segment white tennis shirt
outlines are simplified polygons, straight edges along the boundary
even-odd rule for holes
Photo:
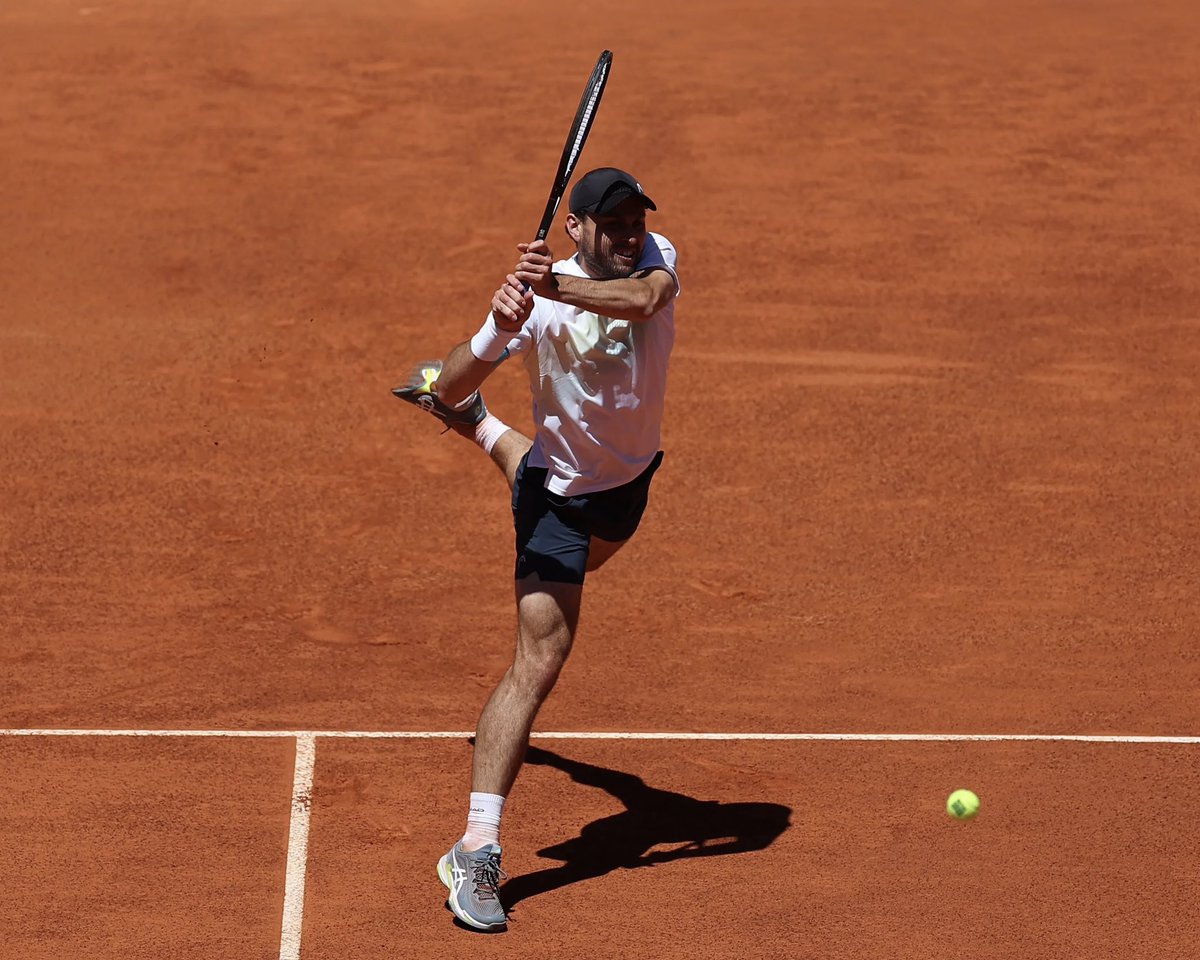
[[[674,300],[645,321],[615,319],[537,296],[530,316],[508,347],[510,355],[523,354],[530,379],[536,435],[529,457],[530,466],[548,468],[546,487],[559,495],[575,495],[613,488],[633,480],[647,468],[659,449],[669,357],[674,343]],[[664,236],[650,232],[637,271],[654,267],[669,270],[679,290],[676,249]],[[553,273],[582,277],[588,276],[574,257],[553,263]]]

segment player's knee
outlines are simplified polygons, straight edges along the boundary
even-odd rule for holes
[[[522,619],[516,655],[513,666],[514,678],[523,686],[541,696],[546,695],[554,684],[566,660],[572,645],[572,633],[566,622],[562,621],[552,624],[527,622]]]
[[[570,649],[570,643],[559,643],[532,645],[519,649],[512,668],[513,676],[517,683],[538,699],[544,699],[554,685],[563,667]]]

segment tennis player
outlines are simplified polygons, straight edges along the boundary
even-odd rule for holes
[[[569,196],[565,230],[575,249],[571,257],[555,261],[545,241],[518,245],[520,260],[493,296],[489,315],[476,335],[452,348],[444,360],[419,364],[411,380],[392,393],[422,408],[485,450],[509,480],[516,537],[515,586],[518,628],[514,659],[486,703],[478,720],[466,831],[438,863],[438,875],[449,891],[448,904],[458,919],[473,929],[492,931],[506,928],[506,915],[499,898],[502,810],[524,760],[534,719],[559,676],[576,634],[585,575],[599,568],[632,537],[646,508],[651,481],[664,456],[659,448],[669,358],[674,340],[674,302],[679,291],[675,249],[663,235],[647,232],[646,213],[658,209],[634,177],[616,168],[599,168],[580,177]],[[502,360],[522,355],[532,391],[534,434],[531,439],[489,414],[478,388]]]

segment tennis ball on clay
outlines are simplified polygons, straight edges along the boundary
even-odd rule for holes
[[[949,815],[959,820],[969,820],[978,814],[980,806],[980,800],[974,792],[966,789],[958,789],[951,793],[947,799],[946,808]]]

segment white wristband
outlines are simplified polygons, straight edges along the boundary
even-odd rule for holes
[[[513,333],[500,330],[495,323],[493,316],[489,313],[488,317],[478,332],[471,338],[470,345],[471,352],[477,359],[485,361],[497,361],[506,355],[509,342],[513,339]]]

